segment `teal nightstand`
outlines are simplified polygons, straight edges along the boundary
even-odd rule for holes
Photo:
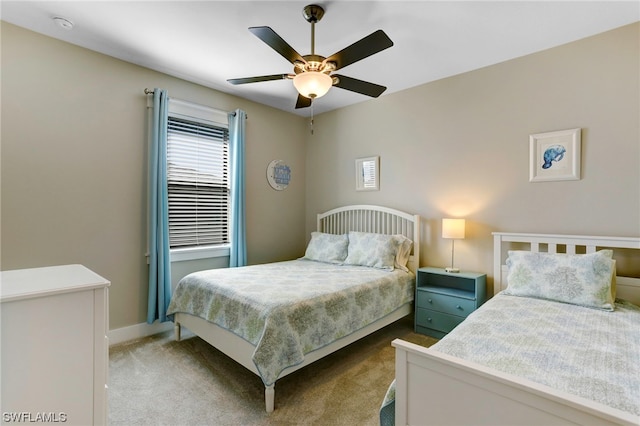
[[[484,303],[486,299],[486,274],[467,272],[451,273],[439,268],[424,267],[417,270],[415,322],[415,331],[424,334],[441,339],[456,326],[462,322],[468,315]]]

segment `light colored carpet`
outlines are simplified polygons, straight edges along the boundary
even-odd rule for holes
[[[274,413],[266,413],[264,406],[264,387],[260,378],[186,330],[183,341],[174,341],[172,331],[138,340],[110,347],[109,395],[109,424],[116,425],[377,425],[380,405],[388,387],[394,377],[395,350],[391,345],[392,340],[399,338],[426,346],[436,343],[436,339],[413,332],[413,318],[407,317],[333,354],[279,380],[276,384]]]

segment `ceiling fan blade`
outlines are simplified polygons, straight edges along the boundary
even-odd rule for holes
[[[312,100],[312,99],[303,96],[299,94],[297,99],[295,109],[304,108],[311,106]]]
[[[277,75],[272,75],[252,77],[242,78],[228,79],[227,81],[232,84],[235,85],[251,83],[267,81],[284,79],[288,79],[288,74],[275,74]]]
[[[333,85],[336,87],[366,95],[374,98],[380,96],[386,89],[386,87],[372,83],[341,75],[332,74],[332,77],[337,77],[338,81]]]
[[[255,35],[286,59],[293,64],[296,61],[306,62],[298,52],[294,49],[272,29],[267,26],[263,26],[259,27],[250,27],[249,31]]]
[[[393,46],[394,44],[384,31],[378,30],[327,58],[325,62],[336,62],[336,69],[340,69],[374,54]]]

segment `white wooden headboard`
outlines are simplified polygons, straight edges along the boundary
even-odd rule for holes
[[[610,237],[543,234],[494,232],[494,295],[507,287],[507,267],[505,263],[509,250],[515,248],[509,248],[509,243],[520,243],[528,245],[527,247],[518,246],[517,250],[529,250],[534,252],[565,253],[569,254],[584,253],[592,253],[600,249],[606,248],[614,250],[614,259],[616,255],[615,249],[638,249],[638,259],[640,263],[640,238],[630,237]],[[640,278],[616,276],[617,297],[627,300],[640,306]]]
[[[420,216],[385,207],[372,205],[353,205],[336,208],[317,215],[317,231],[335,234],[344,234],[350,231],[378,233],[391,235],[400,233],[413,241],[412,253],[407,266],[414,274],[419,265],[420,237]]]

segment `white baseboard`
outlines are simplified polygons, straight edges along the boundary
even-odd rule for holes
[[[109,344],[110,346],[128,341],[137,339],[149,336],[170,330],[172,330],[174,325],[172,321],[160,323],[158,321],[151,324],[143,323],[108,331]]]

